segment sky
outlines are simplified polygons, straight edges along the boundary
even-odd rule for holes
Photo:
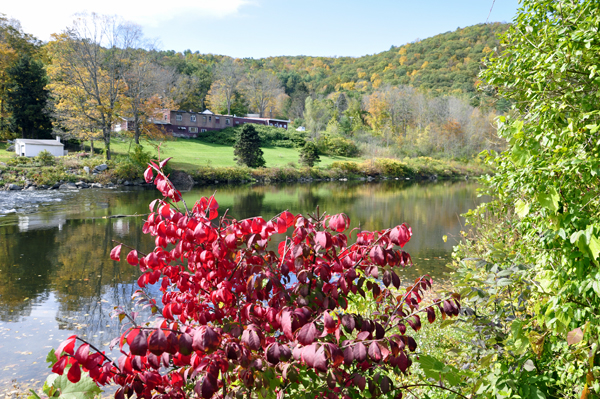
[[[21,22],[23,29],[44,41],[50,40],[51,33],[59,33],[72,23],[74,13],[93,12],[120,16],[141,26],[146,36],[156,41],[159,49],[181,51],[189,49],[193,52],[219,54],[243,58],[259,58],[284,55],[337,56],[359,56],[378,53],[400,45],[479,23],[512,21],[518,7],[518,0],[255,0],[95,0],[29,0],[5,2],[0,8],[0,12]]]

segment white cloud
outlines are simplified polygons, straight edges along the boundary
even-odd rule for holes
[[[49,40],[50,34],[62,31],[73,21],[73,14],[81,12],[94,12],[102,14],[118,15],[143,26],[155,27],[180,15],[215,18],[221,18],[237,14],[244,5],[254,3],[249,0],[177,0],[173,1],[155,0],[98,0],[94,1],[68,0],[32,0],[30,1],[7,1],[2,7],[1,12],[8,16],[19,20],[25,32],[30,33],[43,40]],[[165,29],[178,29],[177,25],[170,25]]]

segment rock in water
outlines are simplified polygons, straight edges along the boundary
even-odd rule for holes
[[[78,189],[78,187],[73,183],[67,183],[60,185],[59,189],[63,190],[68,189]]]
[[[193,178],[188,174],[182,171],[175,171],[168,177],[171,181],[178,190],[188,190],[192,188],[194,184]]]
[[[15,184],[9,184],[8,189],[11,190],[21,190],[21,187]]]

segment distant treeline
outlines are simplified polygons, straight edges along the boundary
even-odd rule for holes
[[[482,58],[493,52],[498,42],[497,35],[506,30],[507,24],[483,24],[461,29],[364,57],[272,57],[261,59],[237,59],[187,50],[182,53],[156,50],[142,35],[140,27],[116,17],[92,14],[78,17],[64,32],[55,34],[51,42],[44,44],[22,30],[18,22],[0,16],[0,136],[5,137],[49,137],[51,133],[80,140],[103,140],[109,149],[112,125],[124,118],[134,121],[135,131],[131,134],[137,143],[143,137],[160,138],[162,133],[152,121],[158,117],[156,110],[167,107],[200,112],[208,108],[217,113],[242,115],[248,113],[294,120],[294,127],[305,126],[308,139],[328,143],[332,140],[346,145],[349,140],[367,156],[376,148],[386,156],[435,155],[452,157],[467,156],[494,145],[492,121],[497,113],[507,111],[507,105],[476,89]]]

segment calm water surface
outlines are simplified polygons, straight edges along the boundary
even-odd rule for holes
[[[50,191],[22,192],[0,192],[0,360],[0,388],[5,388],[15,379],[23,386],[40,387],[49,372],[45,360],[46,354],[68,336],[75,333],[88,339],[98,347],[108,351],[108,342],[119,333],[119,324],[110,318],[110,312],[116,306],[131,307],[130,297],[140,271],[124,262],[118,263],[110,260],[109,253],[113,246],[111,239],[119,240],[146,252],[153,248],[153,240],[141,234],[142,218],[102,219],[105,215],[148,213],[147,204],[158,195],[154,189],[120,188],[113,190],[82,190],[78,192]],[[231,216],[240,219],[259,215],[267,219],[286,209],[295,214],[313,212],[317,206],[329,213],[346,213],[351,218],[352,226],[369,230],[385,228],[406,222],[413,227],[413,238],[405,248],[413,257],[415,267],[404,270],[403,279],[413,279],[420,274],[429,273],[437,280],[447,278],[445,266],[461,226],[459,215],[478,203],[476,184],[464,182],[416,183],[388,181],[379,183],[351,182],[257,186],[219,186],[198,188],[184,194],[184,199],[191,205],[201,196],[209,196],[216,190],[221,212],[228,208]],[[443,235],[450,237],[446,244],[442,239]]]

